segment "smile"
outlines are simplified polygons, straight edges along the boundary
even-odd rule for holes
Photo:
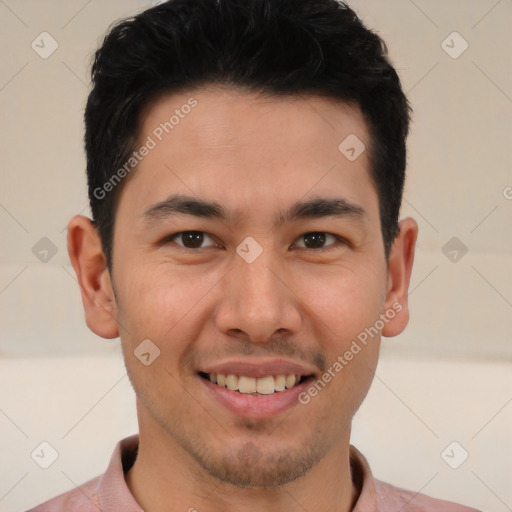
[[[206,373],[198,372],[201,377],[208,380],[214,384],[242,394],[257,396],[269,395],[290,389],[296,386],[305,380],[307,376],[296,375],[292,374],[286,375],[271,375],[258,378],[243,375]]]
[[[197,377],[205,392],[209,394],[223,409],[227,409],[236,416],[260,420],[271,419],[291,408],[300,405],[298,398],[311,384],[315,379],[315,375],[308,375],[282,374],[253,377],[241,375],[198,372]]]

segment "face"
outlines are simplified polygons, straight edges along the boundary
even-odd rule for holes
[[[116,323],[121,337],[126,366],[138,399],[139,422],[147,429],[162,432],[211,475],[236,485],[273,486],[292,481],[314,466],[338,443],[347,442],[351,419],[367,393],[376,366],[383,323],[378,321],[395,302],[381,234],[377,194],[370,178],[367,150],[354,160],[339,150],[340,143],[352,133],[369,148],[370,141],[366,124],[357,108],[318,97],[274,99],[222,89],[203,89],[159,99],[145,114],[138,146],[151,146],[123,187],[115,220],[112,281]],[[361,343],[361,333],[375,325],[379,332]],[[164,124],[175,113],[171,128]],[[386,319],[386,330],[397,321]]]

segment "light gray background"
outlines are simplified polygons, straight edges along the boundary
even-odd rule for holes
[[[349,2],[365,22],[383,37],[414,109],[403,216],[413,215],[421,226],[410,297],[412,315],[408,330],[397,338],[383,340],[382,358],[371,393],[355,419],[353,441],[367,456],[377,477],[404,487],[494,511],[512,510],[512,370],[511,316],[512,308],[512,179],[511,158],[512,74],[511,0],[356,0]],[[66,223],[74,213],[88,213],[84,158],[82,115],[87,93],[90,58],[112,20],[133,14],[150,3],[133,0],[0,0],[0,26],[3,51],[0,70],[0,141],[0,221],[2,240],[0,247],[0,511],[22,510],[103,471],[116,440],[137,430],[132,393],[122,362],[118,341],[105,341],[90,333],[85,325],[78,287],[66,251]],[[44,439],[55,447],[60,456],[48,470],[41,470],[29,455]],[[439,455],[455,439],[469,452],[469,459],[455,471]],[[30,47],[46,31],[58,42],[58,49],[45,60]],[[39,261],[32,248],[45,236],[58,250],[47,262]],[[454,236],[468,249],[453,263],[442,250]],[[457,58],[451,57],[462,48],[465,40],[469,48]]]

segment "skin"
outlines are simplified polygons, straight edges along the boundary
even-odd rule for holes
[[[408,321],[407,297],[418,227],[414,219],[403,219],[388,261],[385,257],[378,208],[378,196],[370,177],[367,151],[351,163],[337,147],[352,132],[369,147],[368,128],[358,108],[322,97],[264,98],[258,94],[218,88],[205,88],[161,98],[150,107],[142,121],[141,142],[192,96],[199,104],[147,155],[124,185],[116,213],[112,273],[107,270],[98,235],[87,217],[75,216],[69,224],[68,250],[80,283],[87,324],[98,335],[106,338],[121,337],[125,363],[137,397],[140,440],[138,458],[126,477],[128,486],[143,509],[152,512],[196,509],[202,512],[232,511],[351,510],[359,494],[350,477],[349,446],[351,421],[369,389],[377,363],[381,336],[394,336],[402,332]],[[213,364],[234,357],[245,360],[281,357],[311,367],[319,378],[362,332],[398,302],[402,309],[306,406],[298,403],[275,417],[260,419],[240,418],[207,394],[197,374],[198,365]],[[215,201],[236,212],[234,222],[183,215],[147,222],[142,213],[175,192]],[[301,219],[273,228],[274,217],[294,202],[316,197],[343,198],[365,210],[362,217]],[[144,338],[152,340],[162,353],[150,366],[144,366],[132,353]],[[202,247],[187,252],[180,237],[161,243],[168,235],[190,230],[206,232]],[[263,253],[250,265],[236,253],[236,247],[249,235],[261,245]],[[329,236],[317,246],[308,245],[304,234],[313,232],[331,233],[348,241],[344,244]]]

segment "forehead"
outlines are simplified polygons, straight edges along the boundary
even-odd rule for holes
[[[370,145],[369,135],[365,120],[357,107],[332,99],[315,96],[297,96],[269,97],[257,93],[225,88],[206,88],[163,96],[149,106],[142,119],[137,149],[149,144],[151,148],[137,166],[127,185],[127,190],[137,189],[137,201],[141,206],[163,200],[174,192],[221,201],[236,200],[233,209],[250,205],[253,209],[273,201],[288,203],[311,192],[324,196],[335,187],[343,187],[344,197],[357,203],[357,194],[365,187],[373,188],[369,172],[368,151],[364,150],[357,159],[349,159],[345,153],[347,140],[359,150]]]
[[[368,141],[368,131],[366,123],[358,105],[320,96],[296,95],[276,96],[233,88],[211,87],[168,95],[163,95],[149,105],[142,121],[142,135],[152,134],[158,139],[163,138],[171,145],[173,140],[165,135],[172,135],[198,147],[216,149],[227,148],[231,145],[244,146],[245,151],[264,142],[267,147],[280,146],[283,152],[292,146],[295,153],[300,151],[299,142],[307,143],[304,149],[310,150],[312,144],[322,143],[318,149],[328,147],[337,151],[340,142],[350,134],[357,134],[360,139]]]

